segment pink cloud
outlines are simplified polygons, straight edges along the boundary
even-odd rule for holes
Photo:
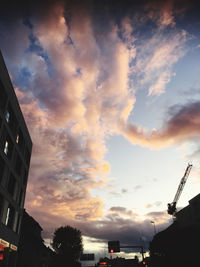
[[[199,118],[200,112],[200,102],[193,102],[181,107],[176,107],[171,114],[170,118],[166,121],[163,127],[159,130],[153,130],[149,133],[145,130],[129,123],[130,124],[121,124],[122,133],[134,144],[138,144],[152,148],[160,148],[175,144],[182,142],[199,140],[199,132],[200,122]]]
[[[110,166],[105,160],[106,146],[106,138],[114,134],[122,134],[134,144],[138,144],[153,148],[158,148],[191,138],[196,134],[199,123],[198,116],[192,119],[186,114],[193,113],[192,107],[186,107],[173,115],[159,131],[152,131],[148,134],[146,130],[128,122],[129,117],[134,108],[136,100],[136,85],[130,85],[130,75],[136,72],[143,77],[142,85],[150,84],[148,88],[149,95],[159,95],[165,91],[165,87],[173,75],[172,69],[174,65],[185,53],[184,45],[188,38],[187,33],[183,31],[175,31],[165,39],[161,28],[148,40],[136,47],[131,20],[127,17],[122,20],[121,33],[123,38],[119,37],[120,28],[111,20],[108,30],[100,36],[95,35],[93,24],[87,9],[82,6],[77,10],[71,9],[71,17],[70,22],[66,22],[66,8],[62,2],[56,2],[48,8],[44,16],[39,15],[31,17],[32,29],[26,28],[23,24],[19,24],[24,45],[16,50],[18,68],[27,68],[31,74],[27,88],[20,87],[16,90],[33,142],[33,149],[26,201],[26,207],[44,227],[51,228],[56,224],[71,222],[77,225],[93,220],[97,220],[103,216],[103,200],[93,196],[93,189],[108,187]],[[31,51],[27,52],[30,44],[28,37],[30,32],[37,41],[42,52],[38,53]],[[161,25],[173,25],[173,14],[162,13]],[[116,216],[113,220],[119,223],[131,225],[134,220],[125,220]],[[110,219],[104,221],[104,229],[110,229],[107,225]],[[130,69],[130,64],[134,58],[137,63]],[[129,210],[120,210],[127,214],[131,214]],[[14,41],[17,33],[12,31]],[[85,224],[85,233],[90,232]]]

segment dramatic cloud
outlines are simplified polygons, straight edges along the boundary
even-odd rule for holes
[[[90,221],[85,224],[84,221],[74,221],[69,218],[67,219],[61,216],[61,222],[69,224],[74,226],[82,230],[83,235],[90,237],[96,238],[96,242],[106,242],[106,243],[110,240],[120,240],[120,245],[143,245],[147,251],[149,247],[149,243],[152,239],[154,234],[154,230],[151,221],[155,218],[157,223],[156,228],[157,231],[160,231],[166,228],[170,223],[169,215],[167,218],[164,212],[151,213],[147,214],[147,220],[137,220],[133,218],[125,218],[113,213],[104,217],[104,219],[94,221]],[[43,213],[43,217],[35,211],[34,216],[41,217],[41,222],[48,225],[44,234],[44,238],[52,238],[52,231],[55,226],[55,222],[57,218],[53,215],[48,213]],[[50,224],[47,222],[53,222]]]
[[[148,131],[141,126],[132,124],[131,119],[139,90],[143,90],[147,97],[159,96],[165,93],[168,84],[174,76],[174,66],[188,51],[187,43],[192,38],[188,32],[182,28],[176,27],[176,15],[183,13],[184,9],[178,9],[172,0],[158,6],[150,1],[142,1],[140,5],[134,2],[132,8],[121,3],[115,8],[109,2],[87,1],[81,4],[76,1],[46,1],[42,3],[36,1],[23,6],[19,3],[10,14],[4,6],[0,20],[1,46],[24,115],[33,141],[33,149],[26,201],[26,208],[45,229],[50,232],[57,226],[68,223],[80,227],[85,235],[105,240],[120,239],[123,243],[136,242],[141,238],[139,230],[141,223],[149,239],[150,231],[149,221],[142,222],[132,218],[137,216],[132,211],[120,206],[112,207],[108,216],[103,213],[104,201],[92,193],[94,189],[109,188],[110,163],[105,160],[107,138],[121,134],[133,143],[155,149],[180,142],[199,139],[200,113],[200,102],[194,102],[172,108],[170,113],[159,130]],[[163,213],[155,214],[146,214],[148,220],[155,215],[159,218],[158,222],[163,225],[167,219]],[[122,189],[121,193],[126,193],[128,189]],[[137,185],[134,190],[141,189]],[[153,24],[150,30],[149,25]]]

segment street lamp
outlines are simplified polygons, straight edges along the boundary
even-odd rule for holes
[[[155,222],[153,221],[150,222],[154,225],[154,233],[156,236],[156,229]]]

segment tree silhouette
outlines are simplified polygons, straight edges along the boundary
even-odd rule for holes
[[[58,228],[57,228],[54,233],[52,245],[57,255],[56,256],[56,262],[58,266],[77,266],[77,261],[80,257],[83,251],[83,247],[81,231],[77,229],[70,226],[66,226]]]

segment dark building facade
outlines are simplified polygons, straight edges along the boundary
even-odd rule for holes
[[[50,262],[53,255],[53,251],[45,246],[43,240],[41,236],[42,229],[38,222],[25,211],[24,212],[24,213],[21,226],[21,232],[18,249],[18,252],[17,267],[48,267]]]
[[[150,244],[151,264],[152,267],[179,267],[177,266],[186,267],[193,267],[200,266],[198,254],[199,254],[200,244],[200,194],[199,194],[189,201],[189,205],[177,212],[175,221],[165,230],[156,234]]]
[[[1,53],[0,51],[0,246],[4,254],[4,259],[0,261],[0,266],[11,267],[15,267],[19,239],[20,229],[24,206],[24,202],[26,190],[28,175],[31,154],[32,146],[32,142],[27,128],[16,96],[7,70]]]

